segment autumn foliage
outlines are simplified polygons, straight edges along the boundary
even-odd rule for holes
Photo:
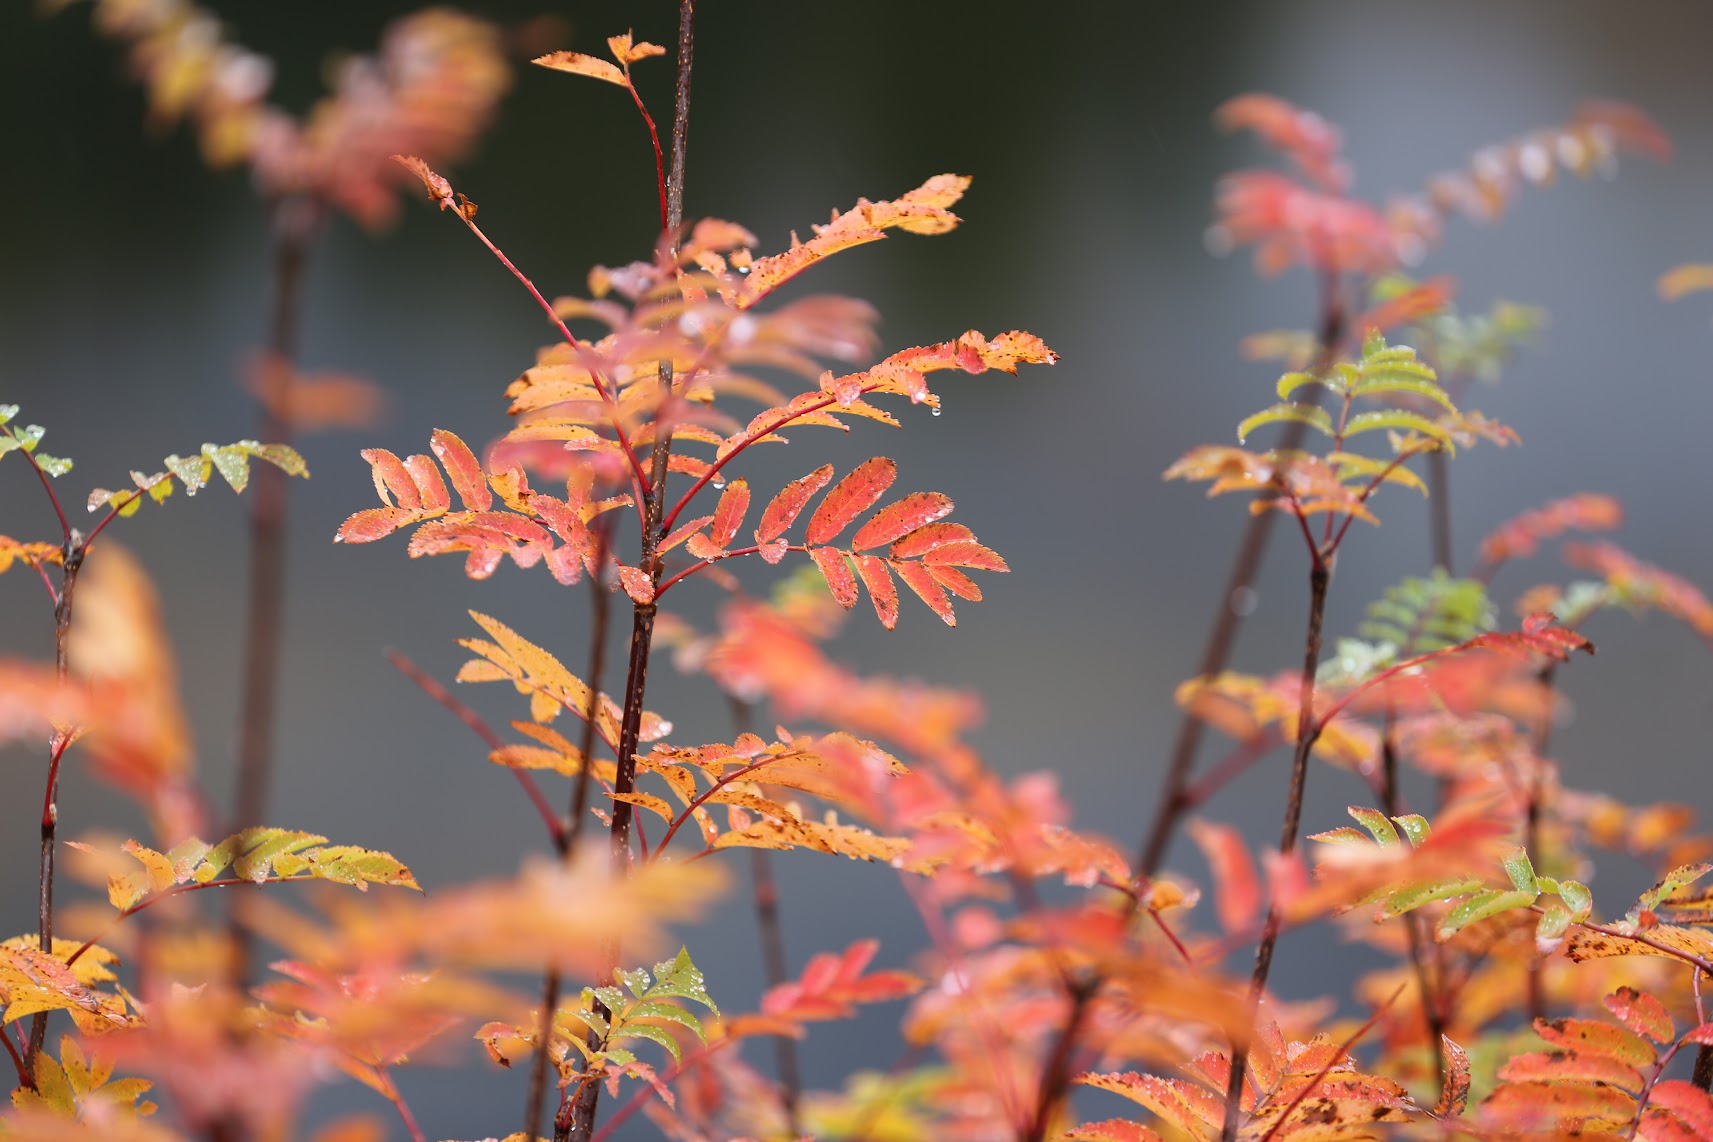
[[[356,377],[300,374],[283,345],[257,356],[251,378],[268,438],[202,447],[73,498],[59,492],[71,470],[15,405],[0,405],[0,455],[13,498],[46,492],[60,533],[0,540],[0,571],[40,577],[56,621],[53,654],[0,662],[0,737],[40,760],[42,854],[39,927],[0,942],[0,1003],[13,1088],[0,1139],[293,1139],[313,1089],[343,1074],[372,1089],[416,1140],[439,1135],[415,1117],[395,1077],[428,1049],[517,1073],[522,1112],[491,1134],[603,1140],[642,1115],[668,1138],[1325,1142],[1386,1136],[1713,1138],[1713,1030],[1701,984],[1713,975],[1713,847],[1686,810],[1564,787],[1550,753],[1560,674],[1594,668],[1588,630],[1604,610],[1659,610],[1713,645],[1713,605],[1696,585],[1618,546],[1619,504],[1591,491],[1516,510],[1458,575],[1448,555],[1387,591],[1348,636],[1324,629],[1338,555],[1466,448],[1513,446],[1520,432],[1469,407],[1472,378],[1494,379],[1540,322],[1526,306],[1460,313],[1451,278],[1402,278],[1454,220],[1494,221],[1522,190],[1670,146],[1638,110],[1593,103],[1382,206],[1356,199],[1338,128],[1271,95],[1241,95],[1215,113],[1286,161],[1228,176],[1215,191],[1213,245],[1252,248],[1261,273],[1308,265],[1322,286],[1311,331],[1258,334],[1245,349],[1284,366],[1230,442],[1190,446],[1163,474],[1245,502],[1247,527],[1279,526],[1307,575],[1303,656],[1275,674],[1239,672],[1219,653],[1175,690],[1187,727],[1224,740],[1225,755],[1198,771],[1192,742],[1166,769],[1151,830],[1115,841],[1078,829],[1050,771],[1003,779],[970,744],[981,702],[968,692],[850,670],[826,645],[844,621],[957,623],[1012,564],[884,454],[844,468],[818,460],[811,431],[935,430],[940,373],[1033,375],[1059,356],[1031,332],[971,330],[882,354],[873,307],[799,289],[823,260],[866,242],[954,230],[970,179],[942,173],[881,202],[861,199],[773,251],[740,224],[681,213],[692,5],[684,4],[678,50],[615,34],[607,57],[557,50],[534,63],[622,89],[641,116],[656,158],[661,225],[627,265],[591,268],[583,293],[551,299],[488,236],[446,169],[473,145],[508,77],[494,28],[440,9],[397,24],[376,57],[347,59],[327,100],[299,120],[266,103],[266,62],[224,39],[212,17],[186,4],[97,2],[96,26],[126,42],[157,121],[189,120],[210,163],[248,163],[272,208],[387,222],[407,185],[509,273],[555,334],[502,389],[512,428],[492,442],[441,427],[412,455],[363,447],[374,493],[355,487],[335,544],[395,543],[409,558],[458,555],[470,580],[533,573],[592,600],[588,645],[480,609],[423,616],[467,655],[449,680],[394,662],[470,731],[470,756],[521,791],[541,821],[513,876],[423,894],[403,854],[212,811],[193,769],[173,661],[146,573],[108,531],[146,524],[145,502],[219,483],[245,494],[255,465],[307,478],[289,434],[363,423],[379,398]],[[795,973],[771,956],[765,994],[736,1004],[696,966],[692,926],[747,865],[769,949],[792,910],[773,896],[769,859],[859,860],[903,884],[930,937],[925,949],[881,958],[876,940],[814,950]],[[803,1090],[791,1044],[873,1004],[898,1003],[905,1057],[885,1076],[857,1063],[840,1091]],[[1276,945],[1341,937],[1371,946],[1377,966],[1320,1002],[1277,995],[1269,980]],[[1226,784],[1271,754],[1290,757],[1280,841],[1263,845],[1199,811]],[[673,664],[729,698],[735,725],[712,741],[684,737],[648,700],[649,673]],[[88,834],[81,806],[57,804],[60,765],[82,764],[143,809],[151,836]],[[1342,821],[1304,821],[1304,791],[1320,762],[1354,775],[1368,794]],[[1592,862],[1611,853],[1657,867],[1658,882],[1632,902],[1594,899]],[[1565,571],[1503,608],[1491,589],[1501,570],[1554,548]],[[631,73],[678,60],[679,108],[658,125]],[[773,483],[745,465],[760,446],[809,448],[796,478]],[[515,718],[490,726],[448,683],[515,692]],[[701,626],[661,608],[691,590],[718,596],[717,617]],[[1167,842],[1183,832],[1205,859],[1198,876],[1163,868]],[[366,1116],[323,1127],[319,1142],[380,1138],[386,1127]],[[1713,282],[1688,266],[1661,283],[1671,297]],[[603,661],[608,628],[629,634],[624,662]],[[33,827],[36,803],[13,799],[10,828]],[[275,232],[290,253],[311,235],[294,222]],[[233,927],[197,901],[233,896]]]

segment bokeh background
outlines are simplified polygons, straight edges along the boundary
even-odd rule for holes
[[[1259,281],[1242,254],[1216,261],[1202,244],[1215,178],[1265,158],[1250,138],[1218,136],[1209,114],[1231,94],[1263,89],[1316,109],[1343,127],[1364,195],[1411,190],[1484,143],[1562,120],[1588,95],[1631,100],[1657,118],[1679,147],[1670,166],[1626,159],[1617,178],[1526,192],[1497,227],[1456,222],[1420,271],[1454,273],[1466,309],[1504,298],[1546,306],[1554,324],[1475,405],[1521,431],[1521,449],[1478,448],[1452,466],[1457,550],[1464,558],[1494,523],[1549,498],[1585,489],[1621,496],[1630,518],[1620,539],[1644,557],[1713,587],[1707,437],[1713,414],[1711,299],[1659,302],[1652,283],[1677,262],[1713,259],[1713,9],[1703,4],[1239,2],[1176,4],[731,1],[701,5],[686,209],[747,223],[771,250],[860,195],[889,198],[944,170],[974,175],[961,230],[939,239],[899,238],[840,255],[800,288],[857,294],[880,305],[887,349],[1020,326],[1042,335],[1065,359],[1052,371],[938,381],[946,415],[835,437],[804,430],[790,455],[757,462],[758,490],[832,458],[841,469],[878,452],[899,460],[902,487],[939,489],[1014,568],[949,631],[911,599],[894,634],[859,612],[834,651],[853,666],[978,689],[991,710],[978,742],[997,771],[1056,770],[1081,822],[1132,848],[1148,816],[1176,720],[1169,695],[1193,664],[1244,515],[1158,474],[1191,445],[1231,441],[1234,422],[1270,400],[1273,370],[1238,356],[1244,334],[1312,321],[1314,283],[1301,271]],[[303,441],[314,479],[293,486],[287,636],[273,820],[399,853],[429,887],[513,870],[540,832],[523,799],[464,731],[381,659],[392,645],[449,678],[475,606],[582,661],[585,599],[508,565],[485,584],[464,581],[458,560],[408,562],[401,542],[337,549],[329,539],[346,514],[374,503],[361,446],[419,452],[438,425],[480,442],[504,431],[503,388],[550,338],[531,301],[453,221],[413,202],[387,235],[335,223],[310,264],[302,364],[369,375],[395,394],[382,427]],[[94,35],[81,5],[46,19],[14,0],[1,7],[0,397],[50,429],[45,448],[79,463],[60,485],[70,502],[170,453],[253,434],[255,409],[236,383],[239,361],[265,337],[269,256],[262,214],[242,174],[209,174],[184,131],[151,135],[119,47]],[[636,258],[653,240],[652,164],[636,116],[619,90],[526,68],[477,154],[453,173],[492,233],[550,294],[581,290],[587,266]],[[1634,801],[1707,798],[1713,721],[1708,651],[1669,620],[1603,617],[1591,631],[1601,652],[1565,675],[1577,711],[1553,743],[1571,784],[1600,785]],[[223,803],[230,785],[246,560],[243,505],[219,487],[114,527],[157,573],[209,786]],[[904,964],[924,939],[892,872],[807,855],[779,861],[792,960],[878,932],[885,964]],[[279,62],[278,102],[297,110],[316,97],[330,51],[368,49],[405,2],[216,3],[237,38]],[[1328,630],[1347,634],[1384,585],[1427,568],[1425,508],[1405,492],[1382,500],[1383,528],[1358,531],[1338,566]],[[38,754],[0,755],[0,929],[31,930]],[[521,1077],[496,1072],[453,1083],[430,1070],[406,1089],[433,1137],[473,1137],[514,1129]],[[1296,662],[1304,611],[1302,551],[1276,542],[1235,664],[1267,672]],[[721,1001],[742,1009],[762,987],[748,904],[736,893],[687,938]],[[567,46],[592,52],[621,29],[672,43],[673,4],[559,4]],[[811,1081],[893,1062],[892,1011],[808,1041]],[[18,570],[0,579],[0,649],[51,656],[52,623],[38,581]],[[730,738],[724,704],[702,684],[659,669],[649,695],[689,742]],[[1270,837],[1286,783],[1283,755],[1259,767],[1207,810]],[[53,518],[22,463],[0,469],[0,533],[49,538]],[[1291,996],[1339,990],[1351,961],[1308,951],[1287,939],[1275,980]],[[70,773],[61,828],[137,826],[126,807]],[[1320,768],[1306,824],[1330,828],[1361,786]],[[545,13],[546,4],[490,2],[473,10],[511,24]],[[1545,562],[1500,579],[1501,597],[1560,572]],[[703,622],[714,592],[690,588],[671,601]],[[515,710],[498,690],[466,696],[500,722]],[[1601,909],[1624,907],[1622,875],[1595,884]],[[641,72],[664,120],[669,68]],[[349,1084],[318,1103],[323,1111],[372,1101]]]

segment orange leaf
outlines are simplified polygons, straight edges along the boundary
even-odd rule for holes
[[[568,51],[556,51],[533,59],[531,63],[551,69],[586,76],[628,88],[630,84],[624,72],[614,63],[580,53]]]
[[[445,468],[465,508],[475,511],[487,511],[492,505],[492,496],[479,462],[469,448],[458,436],[444,429],[436,429],[431,436],[431,450]]]
[[[896,479],[896,463],[888,458],[874,457],[857,466],[830,491],[810,519],[806,533],[806,543],[823,544],[834,538],[860,514],[874,504]]]
[[[640,606],[653,602],[655,595],[654,585],[649,575],[638,568],[621,564],[618,568],[618,577],[625,592]]]
[[[834,469],[830,463],[785,486],[767,505],[755,535],[758,544],[766,545],[784,533],[792,524],[810,499],[831,480]]]
[[[953,509],[953,501],[942,493],[918,491],[882,509],[858,530],[852,541],[853,550],[865,550],[889,543],[925,525],[940,519]]]
[[[1658,279],[1657,288],[1660,298],[1669,301],[1675,301],[1690,293],[1713,289],[1713,264],[1684,264],[1673,268]]]

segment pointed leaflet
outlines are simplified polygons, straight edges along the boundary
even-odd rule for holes
[[[810,549],[809,555],[824,576],[836,601],[847,610],[853,606],[859,597],[858,587],[844,553],[832,547],[816,547]]]
[[[892,558],[903,559],[918,557],[937,548],[959,542],[975,540],[974,532],[960,523],[940,522],[923,526],[895,542],[889,553]]]
[[[755,535],[758,544],[766,544],[783,534],[795,520],[809,500],[831,480],[834,469],[830,463],[789,484],[777,494],[765,509]]]
[[[875,457],[859,465],[828,492],[826,497],[810,519],[806,533],[806,543],[823,544],[834,538],[860,514],[874,504],[896,479],[896,463],[889,458]]]
[[[723,549],[729,545],[735,536],[749,505],[750,494],[747,482],[738,478],[727,485],[716,507],[709,537],[716,546]]]
[[[895,628],[898,618],[898,598],[895,585],[888,571],[886,561],[871,555],[854,556],[859,576],[867,587],[878,617],[886,629],[891,630]]]
[[[473,511],[488,511],[492,504],[492,496],[479,462],[469,448],[458,436],[444,429],[435,429],[431,437],[431,449],[446,470],[465,507]]]
[[[956,626],[954,611],[944,589],[932,574],[929,566],[916,562],[892,563],[893,568],[902,580],[949,626]]]
[[[551,69],[585,76],[611,83],[623,87],[629,87],[630,83],[624,71],[613,63],[580,53],[568,51],[556,51],[533,59],[531,63]]]
[[[858,530],[852,541],[853,550],[864,550],[890,543],[925,525],[936,521],[949,514],[953,507],[953,500],[941,493],[918,491],[882,509]]]

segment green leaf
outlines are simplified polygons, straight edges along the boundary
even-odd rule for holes
[[[672,960],[662,962],[655,965],[656,983],[649,993],[649,997],[679,997],[691,999],[718,1014],[719,1010],[705,989],[705,977],[692,961],[686,949],[682,948]]]
[[[1254,429],[1266,424],[1282,422],[1297,422],[1306,424],[1330,436],[1333,431],[1330,415],[1325,409],[1312,405],[1286,402],[1274,405],[1245,419],[1237,427],[1238,440],[1241,444]]]
[[[1470,924],[1505,912],[1532,905],[1537,897],[1537,893],[1518,890],[1491,890],[1475,894],[1451,911],[1442,921],[1436,933],[1438,939],[1443,941]]]
[[[1454,414],[1457,410],[1448,393],[1435,382],[1435,373],[1426,366],[1418,363],[1412,367],[1394,365],[1369,373],[1353,387],[1352,393],[1356,396],[1376,396],[1395,393],[1407,393],[1431,400]]]
[[[1380,909],[1375,916],[1378,921],[1403,915],[1427,904],[1466,894],[1484,888],[1483,882],[1476,879],[1460,879],[1437,884],[1412,886],[1392,893],[1385,897]]]
[[[1362,413],[1351,417],[1346,423],[1344,435],[1348,437],[1364,432],[1382,429],[1401,429],[1415,432],[1449,446],[1451,434],[1449,430],[1420,414],[1400,409],[1388,409]]]
[[[1541,891],[1526,849],[1518,847],[1503,859],[1503,865],[1516,891],[1530,894],[1531,898],[1539,895]]]
[[[1307,385],[1319,385],[1337,390],[1337,386],[1328,383],[1326,379],[1313,373],[1297,371],[1284,374],[1279,380],[1276,387],[1277,394],[1281,400],[1288,400],[1297,389]]]
[[[1347,813],[1366,829],[1382,848],[1393,848],[1399,845],[1400,839],[1392,824],[1385,814],[1375,809],[1351,806],[1347,808]]]
[[[1392,818],[1403,831],[1405,836],[1412,847],[1418,847],[1427,840],[1431,832],[1431,827],[1426,818],[1418,814],[1407,814]]]
[[[665,1030],[657,1026],[640,1023],[626,1023],[612,1031],[612,1037],[616,1039],[643,1039],[657,1043],[666,1049],[676,1062],[681,1062],[681,1050],[675,1037]],[[613,1057],[614,1051],[610,1046],[607,1050],[609,1057]]]
[[[1695,863],[1680,866],[1669,872],[1639,897],[1635,907],[1628,915],[1633,923],[1640,911],[1653,909],[1680,889],[1694,882],[1713,870],[1713,864]]]

